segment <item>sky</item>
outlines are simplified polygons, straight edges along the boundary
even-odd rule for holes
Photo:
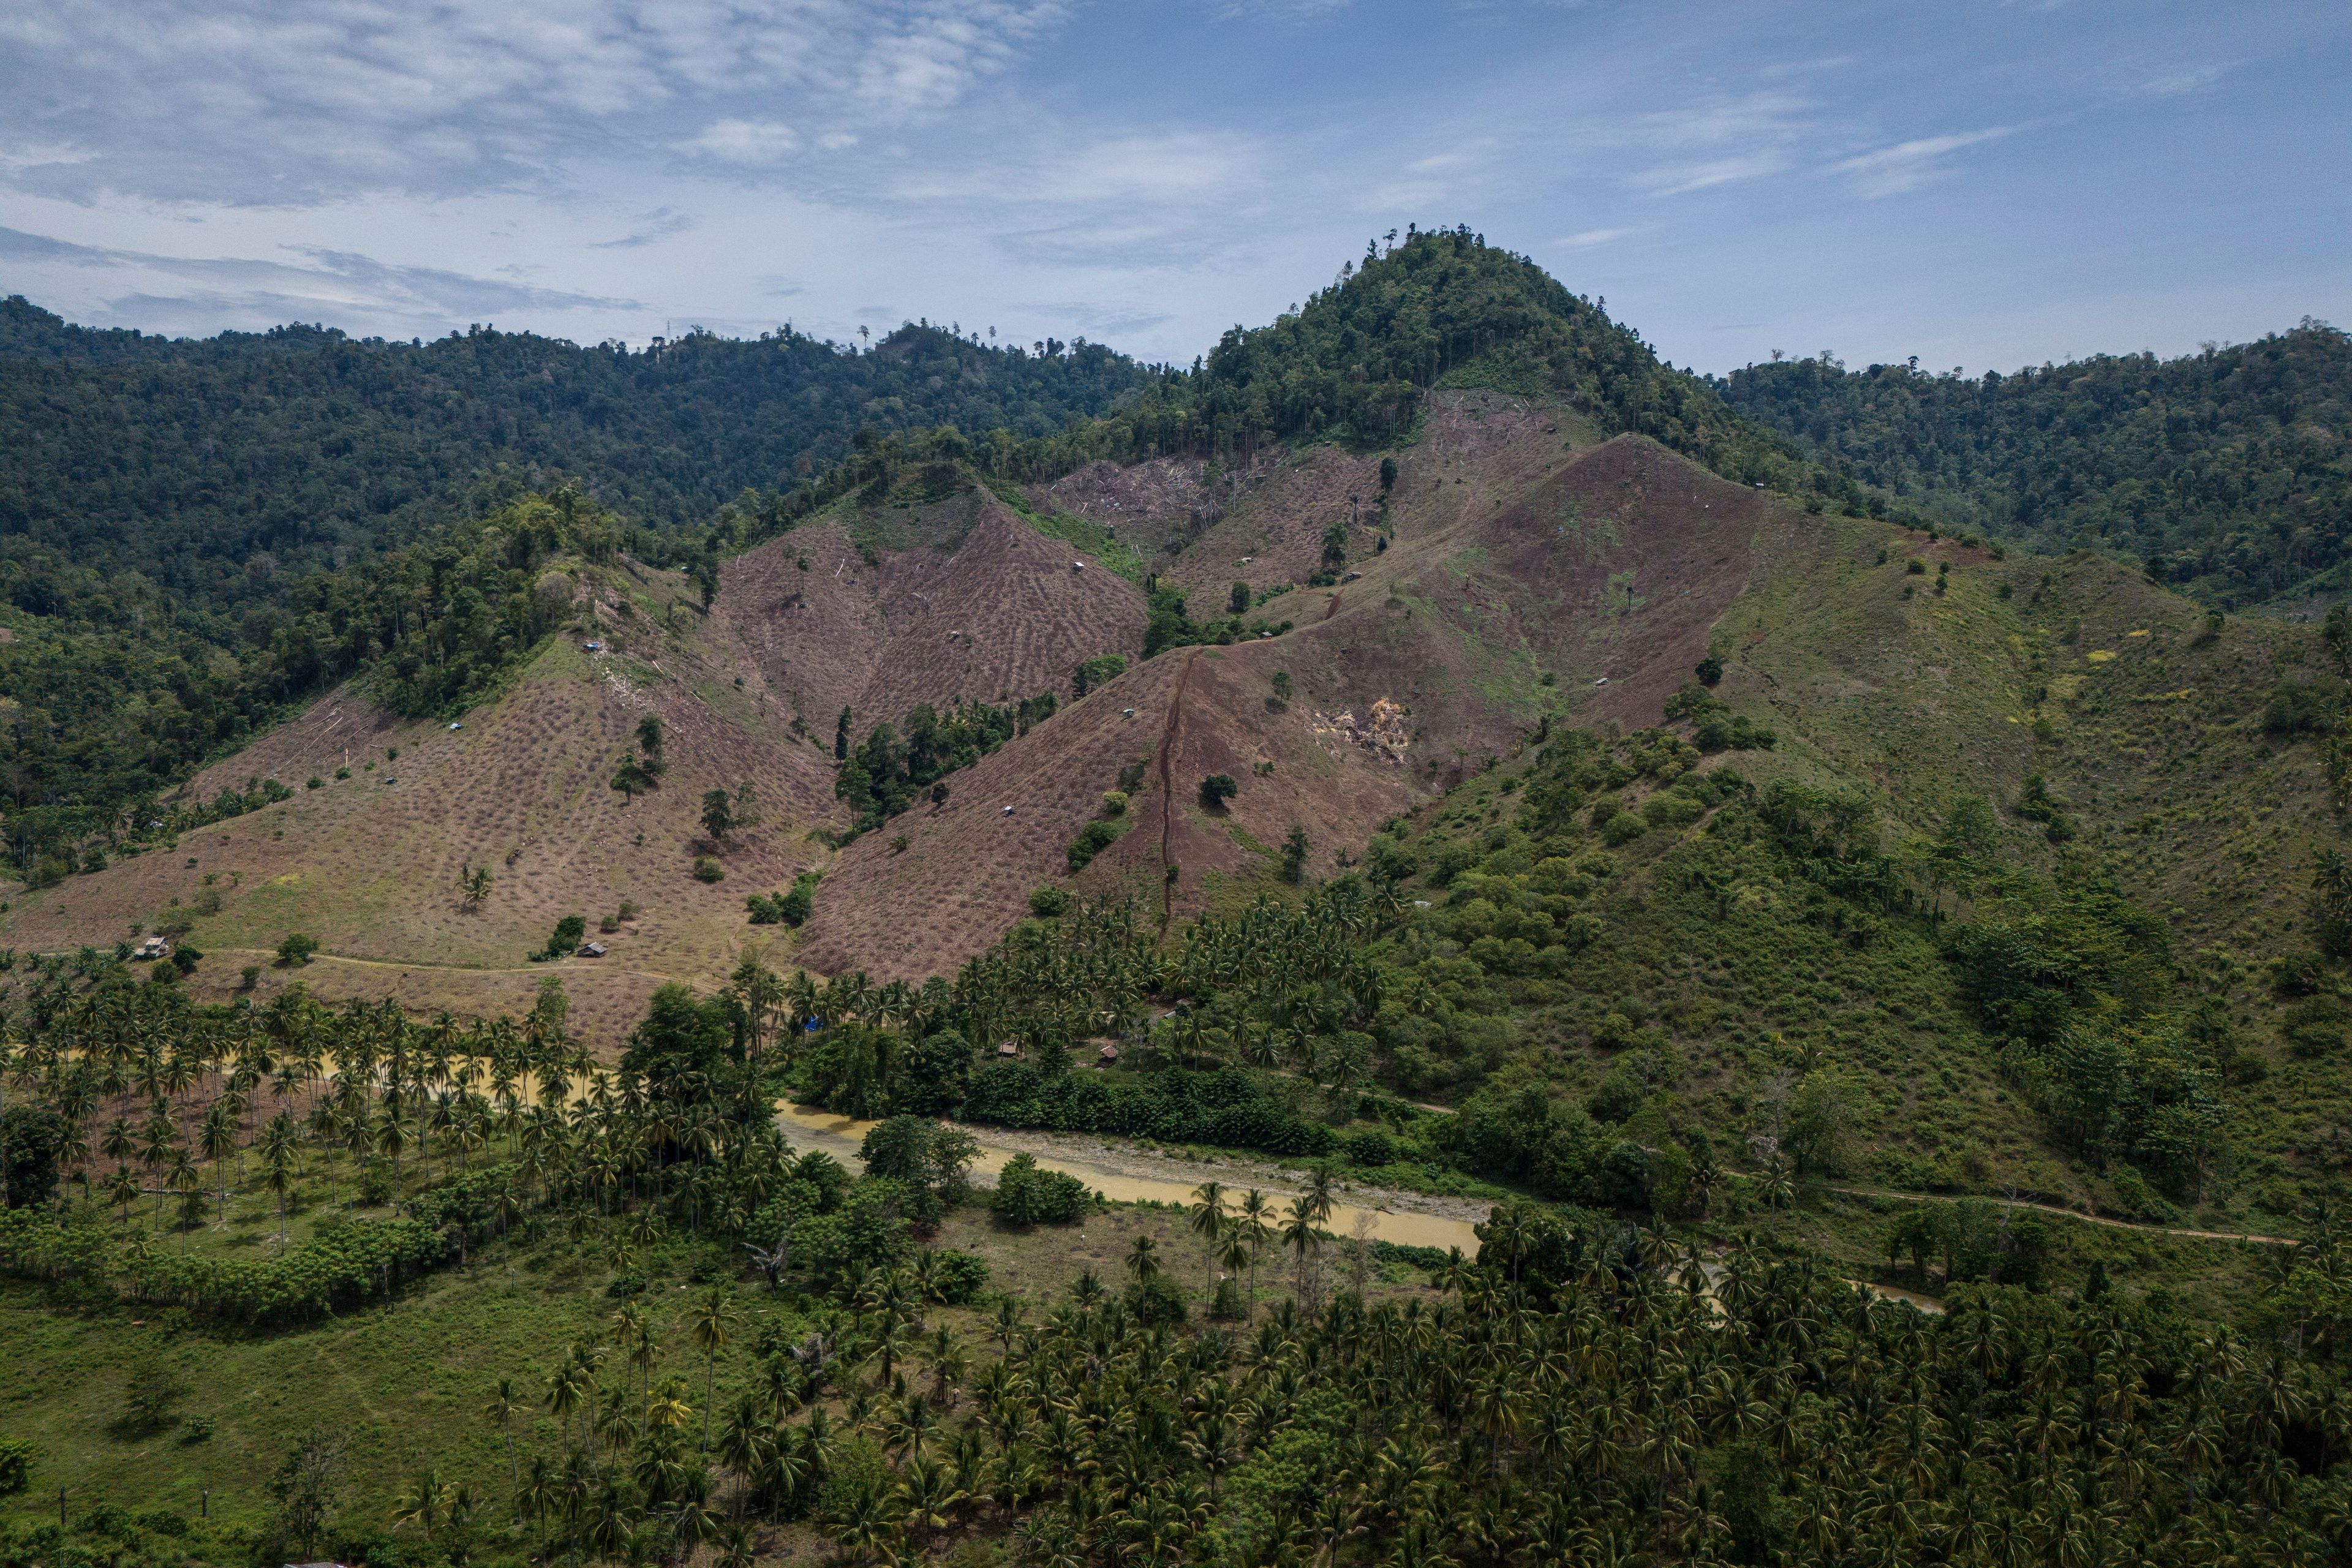
[[[478,323],[635,345],[694,326],[746,336],[783,324],[841,340],[921,317],[1021,342],[1085,336],[1150,360],[1191,361],[1234,323],[1258,324],[1302,301],[1390,229],[1466,225],[1595,297],[1678,364],[1719,373],[1778,352],[1981,372],[2111,351],[2179,353],[2352,311],[2352,5],[2330,4],[1786,0],[47,0],[0,9],[0,288],[83,322],[187,335],[313,321],[366,336],[431,337]]]

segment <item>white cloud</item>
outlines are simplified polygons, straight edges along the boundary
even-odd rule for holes
[[[2140,90],[2155,96],[2182,96],[2195,92],[2210,85],[2234,68],[2235,61],[2205,65],[2163,75],[2144,82]]]
[[[1667,196],[1764,177],[1787,171],[1792,161],[1788,153],[1779,149],[1767,149],[1719,158],[1659,165],[1632,176],[1632,184],[1654,195]]]
[[[1915,139],[1847,159],[1835,165],[1836,172],[1849,175],[1854,192],[1866,198],[1874,199],[1907,193],[1953,172],[1947,158],[1957,151],[2011,136],[2019,127],[2000,126],[1978,131]]]
[[[0,226],[0,260],[15,268],[65,268],[112,278],[121,290],[89,319],[180,331],[190,321],[229,319],[259,324],[294,320],[344,324],[356,314],[376,323],[397,323],[418,333],[436,333],[453,320],[489,320],[503,312],[560,312],[578,310],[625,310],[643,309],[636,301],[473,275],[446,268],[390,264],[360,253],[308,246],[287,247],[287,259],[244,256],[192,257],[76,242]]]
[[[1559,238],[1553,242],[1555,247],[1571,249],[1587,249],[1602,246],[1638,232],[1633,227],[1599,227],[1585,230]]]
[[[977,83],[1007,68],[1061,23],[1063,0],[668,0],[654,6],[614,0],[59,0],[39,8],[0,7],[0,142],[67,145],[89,156],[68,175],[16,160],[5,166],[22,187],[82,196],[93,187],[159,197],[285,205],[385,190],[458,192],[545,181],[551,164],[597,148],[650,143],[711,156],[764,163],[791,149],[774,107],[789,100],[798,120],[819,114],[841,134],[914,123],[953,108]]]
[[[1633,122],[1627,139],[1659,160],[1628,176],[1631,184],[1655,196],[1675,195],[1784,173],[1795,163],[1792,149],[1811,130],[1812,100],[1794,92],[1775,89],[1732,96],[1716,95],[1674,110],[1653,112]]]
[[[728,118],[714,121],[686,144],[689,149],[731,163],[752,164],[772,163],[799,147],[799,137],[792,127],[780,121]]]

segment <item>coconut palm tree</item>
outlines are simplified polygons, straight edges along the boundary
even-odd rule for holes
[[[1204,1285],[1204,1301],[1214,1295],[1214,1274],[1218,1260],[1219,1246],[1226,1227],[1225,1188],[1222,1183],[1213,1179],[1197,1186],[1193,1193],[1194,1203],[1190,1212],[1189,1229],[1202,1240],[1207,1257],[1207,1276]]]
[[[736,1313],[723,1288],[714,1287],[708,1291],[690,1317],[690,1331],[695,1342],[706,1356],[706,1399],[703,1415],[702,1448],[709,1450],[709,1408],[715,1393],[715,1362],[718,1352],[730,1342],[730,1328]]]

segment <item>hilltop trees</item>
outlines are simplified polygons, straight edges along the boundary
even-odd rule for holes
[[[1860,484],[1877,486],[1946,523],[2063,547],[2087,537],[2143,562],[2152,576],[2222,604],[2252,603],[2325,580],[2352,545],[2346,530],[2308,521],[2352,515],[2352,484],[2336,455],[2351,427],[2352,342],[2342,331],[2308,320],[2291,331],[2167,360],[2135,353],[1973,376],[1884,363],[1852,373],[1828,355],[1749,365],[1715,385],[1746,416],[1809,443],[1842,478],[1846,500],[1861,500]]]

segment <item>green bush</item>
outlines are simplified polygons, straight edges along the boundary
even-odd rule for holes
[[[1013,1156],[1000,1173],[997,1185],[991,1198],[991,1208],[1002,1222],[1019,1226],[1075,1222],[1087,1211],[1092,1196],[1085,1183],[1073,1175],[1040,1168],[1033,1156],[1024,1152]]]
[[[1139,1324],[1147,1328],[1160,1326],[1173,1327],[1184,1322],[1188,1314],[1182,1289],[1165,1275],[1159,1275],[1129,1286],[1124,1298],[1129,1312]]]
[[[309,935],[298,932],[289,934],[282,940],[277,950],[277,957],[281,965],[291,967],[305,966],[319,951],[320,943]]]
[[[1033,914],[1041,918],[1055,918],[1066,913],[1072,903],[1071,896],[1066,889],[1051,885],[1045,885],[1033,889],[1028,899],[1028,906]]]
[[[933,1286],[942,1301],[949,1305],[966,1305],[977,1299],[987,1284],[990,1275],[989,1264],[974,1254],[954,1249],[945,1249],[935,1255]]]
[[[811,871],[799,874],[789,892],[751,895],[745,900],[751,924],[777,924],[797,927],[805,922],[813,910],[814,895],[822,874]]]
[[[1120,829],[1112,822],[1099,818],[1088,822],[1066,848],[1066,860],[1069,872],[1074,875],[1084,868],[1103,849],[1107,847],[1119,837]]]
[[[1601,830],[1604,841],[1613,847],[1621,847],[1639,837],[1648,831],[1650,824],[1642,815],[1627,811],[1620,811],[1608,818]]]
[[[560,918],[542,953],[544,957],[551,960],[562,958],[574,953],[585,938],[586,923],[583,915],[573,914]]]
[[[725,875],[724,868],[716,858],[707,856],[696,858],[691,872],[697,879],[707,884],[714,884],[723,879]]]
[[[2291,1054],[2305,1059],[2340,1052],[2345,1045],[2347,1012],[2345,1004],[2333,995],[2324,994],[2309,997],[2286,1010],[2282,1018],[2281,1034]]]
[[[41,1450],[28,1440],[0,1438],[0,1497],[26,1490],[33,1463],[40,1457]]]

